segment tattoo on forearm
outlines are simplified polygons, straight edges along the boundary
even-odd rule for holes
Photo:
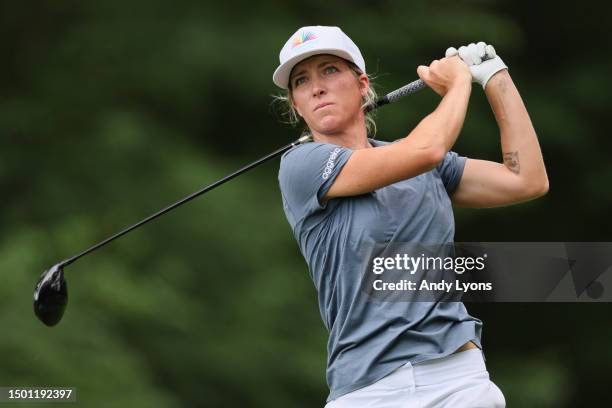
[[[520,164],[518,155],[518,151],[513,151],[515,152],[509,152],[503,153],[503,157],[504,163],[509,170],[517,174],[521,173],[520,172]]]
[[[501,94],[506,94],[507,90],[507,84],[505,78],[501,78],[498,84],[499,88]]]

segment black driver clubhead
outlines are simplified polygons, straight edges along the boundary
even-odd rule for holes
[[[64,278],[63,267],[63,263],[59,263],[54,265],[43,273],[35,288],[34,295],[34,311],[37,317],[47,326],[55,326],[61,319],[66,309],[68,298],[66,282]]]

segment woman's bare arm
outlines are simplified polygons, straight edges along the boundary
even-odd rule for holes
[[[507,70],[502,70],[493,76],[487,84],[485,91],[500,129],[503,164],[484,160],[468,159],[460,182],[452,197],[453,202],[460,206],[476,208],[501,206],[526,201],[544,195],[548,190],[548,179],[536,133],[522,99]]]

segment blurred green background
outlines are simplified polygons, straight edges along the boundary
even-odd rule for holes
[[[540,138],[551,184],[549,195],[532,203],[501,209],[456,211],[457,241],[611,241],[612,165],[609,126],[611,60],[607,4],[510,1],[231,1],[225,2],[138,0],[8,2],[0,1],[0,197],[0,386],[76,386],[79,407],[322,407],[326,396],[325,370],[327,334],[319,317],[315,291],[283,213],[277,179],[278,161],[270,162],[87,257],[67,269],[71,302],[62,322],[52,330],[42,325],[32,314],[32,290],[42,270],[297,137],[300,131],[281,124],[269,97],[278,91],[270,81],[282,44],[300,25],[340,25],[360,47],[381,94],[416,79],[416,66],[440,57],[448,46],[483,40],[495,45],[522,94]],[[606,380],[612,367],[611,304],[468,304],[468,311],[484,320],[483,342],[491,376],[504,392],[510,407],[610,406]],[[475,85],[465,126],[455,150],[466,156],[500,161],[497,126],[482,90]],[[389,141],[404,136],[437,104],[438,96],[426,90],[378,112],[378,138]]]

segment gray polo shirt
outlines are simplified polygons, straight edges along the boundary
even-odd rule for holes
[[[282,156],[279,173],[279,180],[284,210],[298,245],[308,265],[310,275],[317,289],[320,314],[329,333],[327,368],[327,380],[330,390],[329,401],[373,383],[408,362],[415,363],[448,355],[471,339],[481,348],[482,321],[469,315],[462,302],[386,302],[364,297],[360,291],[364,268],[368,260],[363,251],[366,247],[383,243],[410,242],[429,244],[452,243],[454,238],[454,218],[449,196],[459,183],[466,159],[452,152],[433,170],[362,195],[332,199],[321,206],[319,199],[324,196],[351,155],[351,149],[331,144],[314,142],[295,147]],[[389,143],[370,139],[375,148]]]

